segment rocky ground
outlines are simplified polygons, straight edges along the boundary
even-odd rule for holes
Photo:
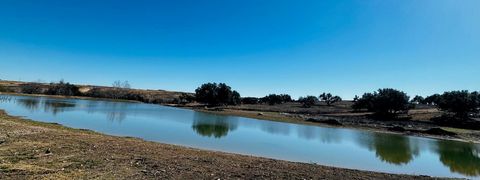
[[[89,131],[68,128],[55,124],[41,123],[9,116],[0,111],[0,179],[432,179],[428,177],[420,176],[398,175],[345,169],[310,164],[289,162],[255,157],[194,149],[171,145],[149,142],[133,138],[108,136]]]

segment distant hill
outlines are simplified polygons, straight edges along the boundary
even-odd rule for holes
[[[141,98],[139,99],[130,99],[133,100],[138,100],[149,103],[154,103],[165,104],[174,103],[181,95],[186,92],[181,92],[161,90],[155,90],[133,89],[125,89],[122,91],[126,91],[126,94],[134,95],[135,98]],[[42,89],[48,89],[51,84],[49,83],[24,82],[18,81],[14,81],[0,80],[0,86],[4,91],[14,93],[22,93],[22,86],[28,85],[33,83],[37,85]],[[83,96],[92,97],[89,95],[92,90],[95,90],[97,94],[103,92],[107,92],[112,91],[116,88],[104,86],[89,85],[85,85],[75,84],[79,89]],[[191,94],[190,92],[186,94]]]

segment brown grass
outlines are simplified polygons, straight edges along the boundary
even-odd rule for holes
[[[283,161],[217,152],[200,150],[171,145],[143,141],[139,139],[108,136],[89,131],[73,129],[54,124],[43,123],[11,117],[0,112],[0,179],[430,179],[427,177],[389,174],[345,169],[308,164]]]

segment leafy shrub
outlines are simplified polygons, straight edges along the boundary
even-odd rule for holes
[[[393,89],[387,88],[385,89],[380,89],[376,92],[372,93],[365,93],[358,101],[353,104],[353,108],[357,110],[366,109],[369,111],[374,112],[378,115],[395,115],[402,111],[406,111],[410,108],[409,103],[409,97],[406,93]]]
[[[436,94],[429,96],[424,99],[424,103],[427,104],[432,105],[436,105],[438,104],[440,100],[440,96],[442,95],[439,94]]]
[[[425,104],[425,98],[421,97],[423,96],[416,95],[411,101],[411,103],[418,104]]]
[[[354,105],[353,103],[352,107],[355,111],[359,111],[363,109],[365,109],[369,111],[373,111],[373,104],[375,96],[373,93],[366,93],[362,95],[362,97],[354,99]]]
[[[85,96],[99,98],[117,99],[132,100],[144,102],[149,103],[153,103],[151,102],[146,100],[146,98],[142,95],[135,93],[131,92],[133,93],[128,92],[128,90],[121,90],[114,88],[108,88],[94,87],[84,94],[83,95]]]
[[[179,97],[177,102],[175,103],[180,104],[186,104],[191,103],[195,101],[195,96],[191,94],[186,93],[182,93]]]
[[[242,98],[241,101],[243,104],[258,104],[260,100],[258,99],[260,98],[252,97],[244,97],[246,98]]]
[[[0,85],[0,92],[13,92],[13,90],[8,87]]]
[[[0,85],[0,92],[6,92],[6,88],[5,87]]]
[[[317,97],[313,96],[307,96],[305,97],[300,97],[298,101],[303,104],[302,105],[303,107],[308,108],[309,108],[316,104],[315,103],[319,101]]]
[[[240,95],[237,91],[232,91],[231,87],[223,83],[206,83],[196,89],[195,93],[196,92],[195,96],[197,101],[203,103],[210,105],[235,105],[240,104]]]
[[[276,95],[278,94],[271,94],[269,95],[264,97],[260,99],[261,104],[262,103],[266,103],[270,105],[281,104],[288,102],[292,102],[293,101],[290,95],[284,94]]]
[[[324,93],[319,96],[319,97],[321,101],[323,101],[328,105],[326,106],[330,106],[334,103],[342,101],[341,97],[337,96],[334,96],[330,93]]]
[[[479,94],[478,92],[474,92],[470,93],[468,91],[464,90],[462,91],[456,91],[446,92],[440,96],[438,103],[438,106],[441,110],[453,113],[458,117],[466,117],[470,114],[479,112],[480,104],[480,99]]]
[[[52,83],[50,84],[48,89],[45,93],[49,95],[54,95],[71,96],[76,96],[81,94],[78,87],[74,85],[67,82],[66,84],[62,79],[59,83]]]
[[[42,94],[44,93],[44,89],[43,89],[41,84],[39,83],[28,83],[20,85],[20,89],[22,93],[29,94]]]
[[[240,94],[236,91],[233,91],[232,93],[230,104],[233,105],[237,105],[241,104],[241,98]]]

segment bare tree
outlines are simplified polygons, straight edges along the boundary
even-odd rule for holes
[[[115,99],[117,99],[123,97],[128,94],[128,89],[132,88],[131,87],[130,83],[127,81],[123,81],[117,80],[112,83],[113,90],[111,92],[110,96]]]
[[[335,96],[330,93],[324,93],[319,96],[319,97],[321,101],[323,101],[328,105],[326,106],[330,106],[334,103],[342,101],[342,100],[339,96]]]
[[[119,80],[115,81],[114,80],[114,84],[113,82],[112,87],[122,89],[130,89],[131,87],[131,86],[128,81],[123,81],[123,82]]]

